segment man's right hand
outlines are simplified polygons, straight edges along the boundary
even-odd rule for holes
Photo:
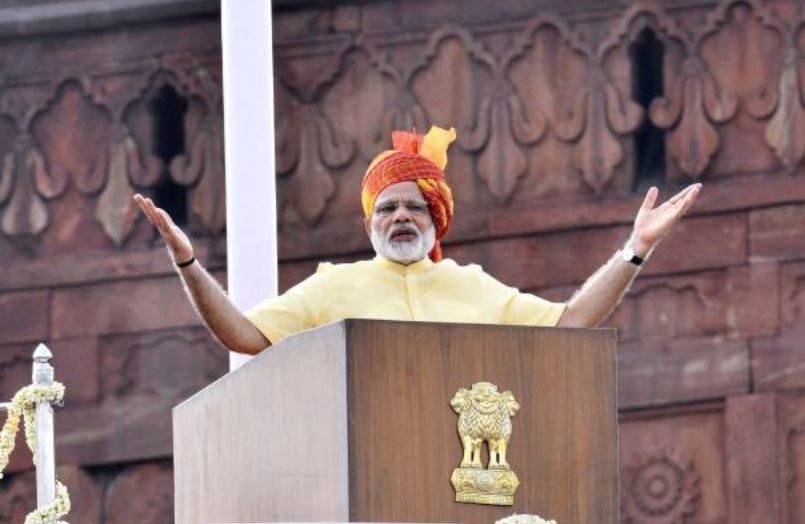
[[[231,301],[215,279],[197,262],[183,268],[179,272],[190,301],[214,336],[231,351],[249,354],[256,354],[272,344],[259,330]],[[178,227],[164,210],[157,207],[150,198],[137,194],[134,200],[162,237],[175,264],[180,264],[194,259],[194,254],[192,246],[186,234]]]
[[[173,221],[167,212],[155,205],[152,199],[145,197],[140,194],[136,194],[133,198],[150,222],[157,230],[165,242],[175,264],[179,264],[191,260],[194,255],[192,244],[187,236]]]

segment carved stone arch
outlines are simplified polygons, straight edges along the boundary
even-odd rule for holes
[[[322,94],[343,71],[343,64],[348,52],[356,46],[355,38],[351,35],[339,35],[336,39],[306,44],[280,44],[276,46],[275,67],[278,72],[275,76],[285,87],[292,94],[303,103],[312,103],[320,99]]]
[[[46,203],[37,189],[38,181],[47,180],[44,157],[29,133],[18,133],[14,140],[12,151],[4,157],[3,164],[4,178],[9,177],[13,178],[13,187],[10,191],[10,196],[0,218],[0,227],[5,234],[10,236],[31,237],[37,236],[44,231],[50,220],[50,214]]]
[[[328,121],[336,123],[339,130],[349,137],[353,137],[357,145],[358,159],[364,169],[370,160],[381,151],[390,148],[390,134],[393,129],[411,128],[408,115],[411,110],[409,103],[410,95],[405,88],[401,71],[388,62],[379,50],[373,45],[364,42],[349,50],[342,59],[342,69],[322,95],[319,104]]]
[[[410,81],[417,73],[421,69],[428,67],[438,54],[439,48],[446,39],[453,38],[459,39],[469,54],[477,61],[484,64],[494,71],[499,70],[500,66],[499,61],[496,57],[486,50],[482,43],[473,36],[471,32],[467,28],[453,24],[445,24],[432,32],[428,37],[420,59],[414,63],[407,76]]]
[[[499,160],[500,156],[495,154],[491,157],[485,154],[490,143],[489,108],[494,107],[496,112],[511,90],[500,77],[500,63],[467,28],[451,24],[440,27],[429,34],[422,49],[405,74],[407,87],[411,95],[412,107],[421,109],[426,123],[446,127],[455,127],[457,131],[457,142],[452,148],[446,173],[456,199],[460,202],[473,202],[481,198],[483,182],[498,200],[504,201],[512,191],[508,188],[523,170],[524,161],[520,157],[518,166],[513,169],[486,160]]]
[[[7,235],[14,237],[34,238],[44,231],[50,220],[48,207],[43,197],[54,198],[63,192],[69,180],[65,172],[57,173],[58,178],[53,178],[47,168],[45,157],[35,137],[31,135],[32,122],[54,99],[59,87],[47,79],[31,77],[17,79],[8,83],[0,98],[0,114],[5,114],[13,120],[16,131],[8,151],[3,155],[0,167],[0,190],[2,199],[7,201],[0,217],[0,229]]]
[[[754,88],[741,93],[741,101],[747,113],[757,120],[767,120],[763,135],[766,144],[786,170],[793,171],[805,156],[805,146],[800,138],[805,131],[805,68],[801,66],[805,53],[805,46],[800,45],[805,37],[805,21],[801,12],[805,9],[801,5],[799,16],[790,23],[778,16],[770,7],[752,2],[749,5],[756,20],[769,31],[780,35],[781,47],[778,51],[776,60],[768,60],[774,53],[765,53],[767,60],[762,65],[766,70],[765,75],[757,75],[762,81],[756,83]],[[713,27],[721,27],[729,15],[729,11],[713,13],[715,18],[712,22]],[[722,6],[722,11],[728,7],[735,8],[730,1]]]
[[[584,104],[590,61],[591,48],[564,19],[550,14],[544,14],[528,20],[521,31],[516,35],[509,51],[503,56],[504,74],[522,105],[522,117],[536,133],[532,134],[533,140],[518,140],[526,154],[528,170],[520,186],[523,190],[513,196],[525,203],[551,194],[587,192],[586,184],[574,162],[574,153],[585,128],[587,116]]]
[[[542,118],[548,122],[556,139],[570,147],[569,162],[563,169],[579,172],[585,185],[596,193],[601,193],[623,161],[623,147],[618,136],[628,134],[638,126],[642,114],[639,107],[623,95],[617,84],[604,68],[597,49],[564,23],[551,17],[541,17],[531,21],[518,44],[519,48],[512,61],[512,74],[517,75],[517,63],[529,63],[536,72],[525,76],[522,72],[514,82],[522,92],[531,94],[526,98],[535,101],[539,110],[535,118]],[[556,150],[556,154],[548,156],[568,158],[560,144],[550,144],[550,148]]]
[[[691,42],[687,34],[678,27],[674,19],[655,2],[636,2],[612,23],[607,34],[595,50],[595,60],[601,72],[600,80],[605,85],[607,125],[616,136],[623,153],[620,172],[615,183],[620,191],[629,191],[642,186],[660,183],[668,178],[665,144],[665,133],[648,116],[652,102],[667,100],[675,107],[679,107],[678,91],[672,88],[673,78],[690,52]],[[650,58],[645,57],[646,52],[656,54]]]
[[[679,66],[670,71],[666,97],[654,101],[650,108],[650,119],[659,127],[670,130],[667,136],[667,151],[680,171],[687,177],[696,179],[704,174],[718,154],[717,166],[727,171],[746,169],[752,171],[773,169],[774,160],[768,155],[754,155],[751,160],[756,166],[737,165],[736,151],[721,150],[722,134],[744,133],[744,138],[724,141],[725,145],[740,144],[745,149],[748,140],[758,140],[761,133],[743,132],[743,128],[752,126],[752,117],[768,114],[775,103],[775,95],[768,86],[769,71],[776,68],[772,57],[780,54],[758,43],[769,42],[769,38],[781,42],[782,27],[768,7],[756,0],[730,0],[719,3],[707,17],[703,25],[690,34],[687,55]],[[728,33],[734,13],[748,20],[748,29]],[[739,101],[743,102],[748,114],[738,113]],[[737,116],[741,121],[734,126],[724,126]],[[751,38],[751,44],[743,45],[741,40]],[[734,52],[743,47],[749,51]]]
[[[722,2],[709,14],[705,23],[694,35],[695,53],[702,58],[715,80],[718,88],[727,91],[728,96],[734,96],[743,101],[750,113],[761,117],[769,114],[776,103],[776,92],[768,81],[779,76],[785,61],[783,50],[790,41],[789,31],[768,5],[756,0],[729,0]],[[723,46],[711,45],[712,41],[728,30],[730,25],[741,23],[746,26],[746,31],[735,34]],[[743,61],[751,65],[751,74],[746,68],[736,67]],[[750,39],[749,45],[741,45],[741,40]],[[709,45],[715,48],[708,54]]]
[[[551,127],[571,140],[580,134],[582,114],[573,107],[577,97],[576,91],[584,84],[588,62],[592,51],[589,45],[581,41],[578,36],[564,20],[553,15],[542,15],[528,21],[508,52],[503,57],[504,74],[510,79],[515,90],[525,100],[527,116],[539,125]],[[528,54],[534,54],[530,67],[525,65]],[[564,125],[575,130],[562,133],[559,129]],[[525,78],[533,78],[534,82],[527,82]],[[518,69],[524,70],[518,76]]]
[[[693,43],[691,39],[677,24],[675,20],[656,3],[639,1],[633,4],[622,14],[613,26],[607,37],[601,43],[596,50],[596,54],[602,62],[612,50],[626,43],[634,41],[643,30],[647,28],[651,29],[662,42],[667,45],[679,45],[684,52],[691,52]]]
[[[224,152],[222,79],[214,76],[216,70],[208,64],[203,64],[199,58],[189,52],[164,56],[161,61],[162,67],[174,73],[181,83],[182,93],[188,100],[188,108],[184,120],[184,147],[169,163],[170,178],[179,185],[188,186],[189,225],[191,229],[215,236],[222,234],[226,221]]]
[[[618,53],[623,57],[628,51],[628,47],[637,40],[645,30],[649,29],[665,48],[666,55],[663,66],[665,78],[671,78],[671,73],[681,68],[685,57],[692,53],[693,41],[661,7],[652,2],[637,2],[624,12],[607,36],[597,48],[596,55],[605,70],[610,70],[610,61],[613,55]]]
[[[33,78],[25,78],[7,82],[4,89],[0,94],[0,113],[6,114],[14,119],[21,131],[27,132],[33,119],[54,97],[59,85],[54,83],[51,79]]]
[[[753,0],[730,0],[719,3],[709,14],[704,23],[694,34],[695,54],[701,62],[702,103],[705,115],[709,118],[717,132],[718,140],[710,171],[713,175],[761,172],[779,169],[779,160],[775,159],[770,148],[764,148],[763,123],[757,121],[769,115],[778,102],[779,90],[775,79],[780,77],[788,38],[785,27],[766,3]],[[758,152],[750,157],[739,159],[740,153],[747,148]]]
[[[283,73],[276,76],[278,80],[275,90],[277,102],[277,159],[278,175],[288,176],[287,180],[279,184],[280,200],[290,204],[293,212],[290,216],[298,217],[309,226],[315,226],[325,213],[336,191],[334,173],[344,170],[353,158],[355,151],[355,139],[343,131],[339,122],[333,121],[323,109],[322,101],[342,72],[347,55],[354,47],[354,37],[347,36],[303,46],[280,47],[276,55],[276,67]]]
[[[106,183],[107,150],[104,146],[113,126],[109,111],[92,100],[85,79],[64,79],[55,89],[53,98],[32,118],[30,132],[41,149],[46,162],[45,178],[36,178],[36,187],[40,194],[47,198],[54,198],[62,193],[70,180],[82,194],[97,194]]]
[[[402,72],[388,61],[386,56],[372,43],[361,40],[360,44],[350,49],[342,58],[342,69],[321,96],[317,104],[323,118],[313,117],[320,122],[318,134],[320,138],[319,156],[321,163],[331,175],[335,187],[322,214],[330,219],[343,216],[353,216],[360,212],[359,198],[363,177],[370,162],[380,152],[389,149],[392,129],[425,128],[424,113],[416,110],[410,93],[402,80]],[[283,151],[298,152],[303,146],[294,146],[282,137]],[[308,199],[306,194],[304,207],[316,207],[316,201]],[[292,193],[296,202],[303,202],[295,187]],[[302,122],[297,122],[297,130],[305,132]],[[304,106],[298,106],[294,111],[305,111]],[[308,188],[307,191],[321,191],[322,188]]]
[[[475,39],[468,29],[454,25],[445,25],[435,30],[429,35],[419,58],[405,74],[406,82],[416,101],[424,109],[427,116],[442,126],[450,124],[460,130],[473,128],[474,109],[485,94],[484,87],[488,91],[494,90],[494,81],[500,70],[499,60],[486,50],[481,42]],[[444,58],[445,48],[452,41],[459,45],[447,51],[455,55]],[[463,96],[463,92],[468,90],[467,96]]]
[[[184,102],[183,130],[184,138],[182,145],[182,151],[188,150],[186,127],[197,126],[209,110],[200,96],[189,95],[185,86],[175,72],[164,69],[160,69],[151,75],[147,85],[137,96],[126,105],[122,115],[122,122],[133,140],[132,146],[137,152],[136,158],[141,166],[130,166],[129,175],[135,185],[143,187],[152,186],[161,176],[166,175],[170,159],[162,158],[155,142],[153,108],[148,106],[166,89],[171,91]],[[181,180],[181,184],[188,185],[195,181]]]
[[[183,51],[162,56],[160,60],[160,69],[167,71],[175,75],[181,84],[183,93],[189,97],[196,96],[202,99],[206,107],[213,109],[222,99],[222,79],[220,75],[220,63],[212,63],[208,60],[204,61],[193,53]]]
[[[122,245],[131,232],[140,216],[132,201],[136,185],[141,188],[152,187],[158,182],[171,178],[170,165],[171,160],[188,149],[187,132],[188,122],[200,122],[208,111],[200,96],[188,96],[188,90],[178,74],[163,68],[150,71],[147,67],[142,71],[132,73],[137,81],[132,89],[119,86],[120,78],[106,79],[112,88],[107,91],[104,83],[99,81],[96,97],[106,100],[119,116],[110,135],[111,139],[105,142],[109,160],[106,165],[108,182],[98,200],[96,211],[96,218],[109,238],[118,246]],[[185,107],[177,126],[181,131],[180,144],[171,144],[172,152],[165,154],[159,154],[153,110],[149,106],[162,89],[168,89]],[[191,185],[197,180],[180,177],[174,181],[182,185]],[[182,176],[186,173],[177,169]]]

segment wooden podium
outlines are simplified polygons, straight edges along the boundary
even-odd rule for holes
[[[445,522],[488,524],[514,513],[534,513],[562,524],[618,524],[618,478],[614,331],[362,320],[346,320],[292,336],[176,407],[173,416],[177,524],[237,523],[306,521]],[[508,449],[508,461],[520,482],[512,507],[457,503],[450,477],[462,458],[456,415],[449,402],[457,390],[485,381],[512,392],[519,404]]]

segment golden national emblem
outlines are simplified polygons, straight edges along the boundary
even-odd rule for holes
[[[451,481],[456,493],[456,502],[498,505],[514,505],[514,493],[519,485],[519,480],[507,461],[506,456],[508,444],[512,431],[511,419],[520,407],[510,391],[500,393],[496,385],[486,382],[478,382],[469,390],[462,388],[457,391],[450,402],[453,409],[459,416],[458,423],[458,432],[463,448],[463,457],[459,467],[452,472]],[[481,455],[483,443],[487,443],[489,459],[486,469],[482,464]]]

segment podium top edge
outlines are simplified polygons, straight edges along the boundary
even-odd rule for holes
[[[345,334],[349,333],[352,328],[359,329],[359,325],[382,324],[400,326],[406,325],[424,327],[448,327],[452,329],[466,330],[491,329],[515,332],[538,331],[554,333],[563,332],[568,332],[580,335],[584,333],[595,333],[608,339],[612,344],[617,342],[617,329],[610,327],[582,328],[547,326],[536,326],[513,324],[473,323],[445,322],[354,318],[344,318],[290,335],[286,338],[262,352],[233,372],[225,374],[173,407],[172,411],[174,416],[182,411],[212,389],[218,383],[229,380],[255,366],[264,354],[281,350],[286,347],[286,342],[293,340],[299,341],[303,337],[309,336],[313,333],[329,330],[340,331]]]
[[[595,332],[616,335],[618,330],[614,327],[595,327],[591,328],[579,327],[539,326],[516,324],[478,323],[452,322],[443,322],[419,320],[403,320],[381,319],[357,318],[343,318],[345,319],[336,320],[326,324],[290,335],[288,338],[319,329],[326,326],[360,324],[373,324],[377,323],[407,325],[432,326],[442,326],[455,328],[482,329],[487,329],[491,328],[498,329],[546,331],[587,332]]]

